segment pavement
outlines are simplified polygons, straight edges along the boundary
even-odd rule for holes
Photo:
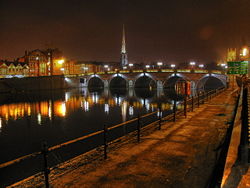
[[[117,187],[121,188],[126,187],[155,187],[159,188],[163,187],[176,188],[196,188],[206,187],[210,180],[212,172],[219,155],[219,149],[231,120],[235,104],[235,98],[232,94],[232,91],[228,90],[202,105],[198,108],[195,108],[194,112],[189,112],[186,119],[182,114],[175,122],[165,122],[162,126],[161,131],[156,129],[148,134],[143,135],[139,144],[135,139],[115,147],[111,146],[108,152],[108,159],[105,160],[101,157],[91,162],[86,163],[86,156],[92,157],[97,150],[77,157],[60,165],[53,169],[50,175],[50,185],[55,188],[74,187]],[[43,177],[40,173],[10,186],[15,188],[24,187],[43,187]]]

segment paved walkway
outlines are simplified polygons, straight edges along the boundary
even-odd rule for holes
[[[131,142],[109,152],[107,160],[97,160],[91,163],[83,165],[79,165],[84,159],[80,156],[60,166],[62,170],[57,173],[52,173],[50,177],[52,186],[60,188],[67,187],[127,187],[166,187],[183,188],[187,187],[198,188],[204,187],[208,182],[216,160],[219,154],[217,149],[222,142],[226,130],[232,117],[232,113],[234,108],[235,98],[231,95],[231,91],[226,91],[213,99],[199,108],[196,108],[194,112],[189,112],[187,118],[179,117],[176,123],[170,122],[166,123],[162,126],[162,130],[158,130],[149,135],[142,137],[141,143]],[[40,182],[36,178],[32,177],[12,187],[39,187]],[[75,163],[75,168],[69,168]]]

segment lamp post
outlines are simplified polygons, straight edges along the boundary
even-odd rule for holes
[[[159,70],[160,68],[163,64],[163,62],[157,62],[158,67],[159,65]]]
[[[194,67],[196,64],[196,62],[192,61],[188,64],[192,67],[190,68],[194,68]]]
[[[198,67],[200,68],[204,68],[204,64],[199,64]]]
[[[176,66],[175,64],[171,64],[170,66],[173,70]]]

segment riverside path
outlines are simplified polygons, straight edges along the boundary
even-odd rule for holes
[[[66,162],[56,167],[50,175],[50,186],[59,188],[68,187],[151,187],[168,187],[181,188],[190,187],[195,188],[206,187],[211,179],[213,170],[220,153],[220,147],[222,143],[228,127],[232,118],[236,100],[232,90],[229,89],[192,111],[188,113],[186,118],[182,115],[178,117],[176,122],[167,121],[162,124],[161,130],[155,130],[145,135],[142,135],[140,143],[138,143],[134,140],[127,141],[126,144],[122,143],[118,143],[115,147],[110,146],[107,159],[105,160],[100,157],[92,162],[86,162],[86,158],[94,158],[96,152],[90,152]],[[43,184],[43,176],[39,174],[15,184],[9,187],[41,187]]]

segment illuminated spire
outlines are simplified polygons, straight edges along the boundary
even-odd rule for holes
[[[126,52],[126,48],[125,35],[125,29],[123,24],[123,31],[122,40],[122,44],[121,53],[125,54]]]
[[[121,68],[123,68],[127,66],[128,64],[128,59],[126,49],[125,34],[125,29],[123,24],[123,28],[122,41],[121,56]]]

